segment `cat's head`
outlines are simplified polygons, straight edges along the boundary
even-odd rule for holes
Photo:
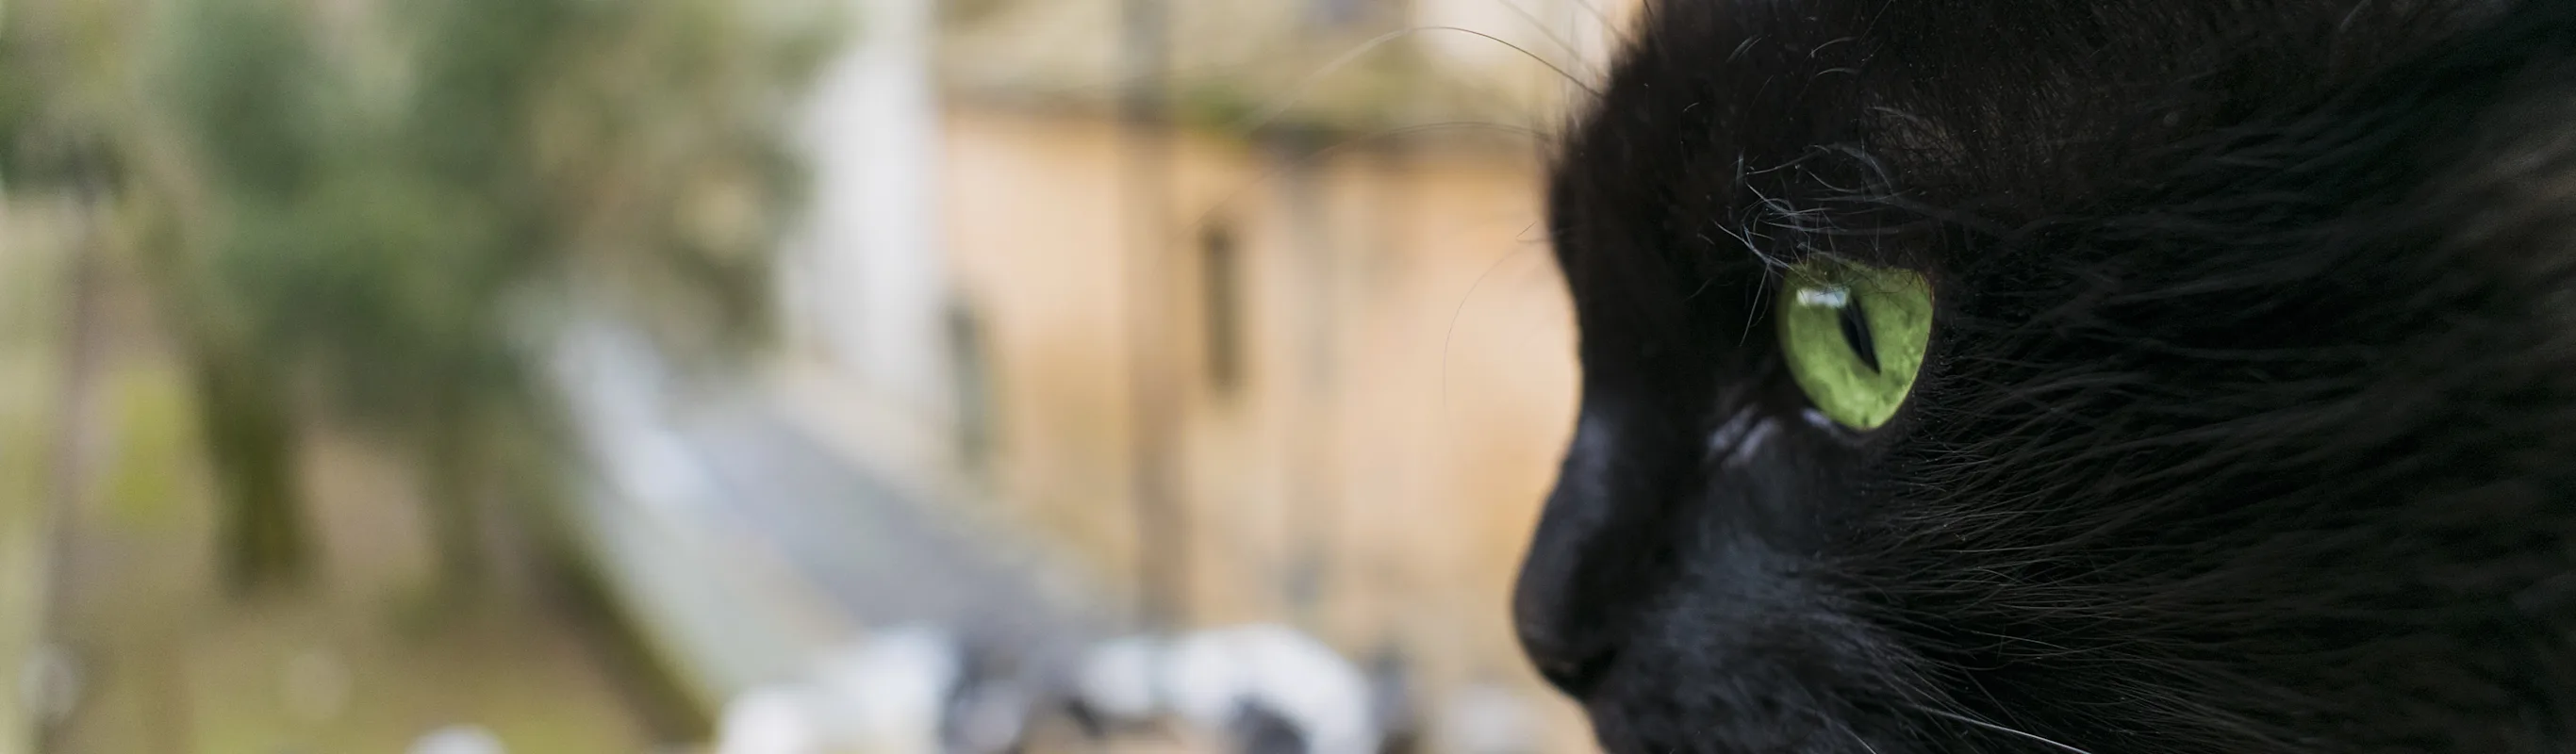
[[[1590,711],[1603,744],[1622,754],[1685,752],[2560,752],[2576,739],[2576,281],[2576,3],[2020,1],[1667,0],[1651,3],[1605,87],[1568,138],[1551,183],[1550,227],[1580,323],[1584,387],[1577,433],[1523,569],[1514,617],[1534,662]]]

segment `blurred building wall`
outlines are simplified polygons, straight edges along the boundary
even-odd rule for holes
[[[1537,223],[1538,151],[1525,140],[1364,147],[1317,161],[1306,156],[1331,144],[1265,143],[1194,134],[1177,137],[1178,201],[1186,227],[1176,228],[1166,291],[1132,291],[1123,272],[1117,125],[1105,119],[958,106],[947,113],[946,205],[956,276],[988,333],[997,444],[991,496],[1012,518],[1068,539],[1096,571],[1129,582],[1143,546],[1186,547],[1185,620],[1198,625],[1287,619],[1358,655],[1399,647],[1439,681],[1502,680],[1539,694],[1508,630],[1508,584],[1571,425],[1575,389],[1570,314]],[[1129,452],[1134,400],[1167,401],[1179,417],[1174,451],[1183,542],[1138,543]],[[1125,323],[1129,296],[1153,297],[1170,316],[1169,395],[1133,395]]]
[[[1597,72],[1629,0],[1171,0],[1170,92],[1181,127],[1168,133],[1171,227],[1144,229],[1159,249],[1138,248],[1131,136],[1115,110],[1123,81],[1120,0],[951,0],[939,4],[934,50],[903,43],[902,74],[937,83],[935,111],[918,116],[928,93],[836,111],[829,92],[815,131],[823,155],[819,225],[853,241],[818,245],[805,310],[876,332],[863,312],[902,307],[905,346],[892,358],[847,345],[809,386],[811,400],[883,407],[920,403],[937,432],[883,431],[866,452],[877,466],[956,481],[954,501],[1055,543],[1112,595],[1136,602],[1142,547],[1179,548],[1186,568],[1180,620],[1198,625],[1281,619],[1317,633],[1355,657],[1398,648],[1442,691],[1481,682],[1516,690],[1533,705],[1547,752],[1589,748],[1579,715],[1536,682],[1509,631],[1508,587],[1572,423],[1576,390],[1571,317],[1539,222],[1543,156],[1569,102]],[[1167,462],[1181,514],[1175,542],[1139,542],[1135,443],[1140,400],[1163,407],[1173,424]],[[877,375],[879,357],[946,365],[950,396],[912,393]],[[937,125],[910,153],[865,134],[893,117]],[[856,191],[834,199],[835,175],[913,181],[914,197]],[[902,274],[865,280],[881,261],[830,262],[833,255],[892,255]],[[1138,290],[1132,264],[1156,259],[1155,290]],[[1138,367],[1159,371],[1160,394],[1138,395]],[[875,422],[865,409],[831,414],[842,424]],[[927,322],[933,298],[950,307],[943,323]],[[919,339],[943,333],[944,358]],[[871,217],[909,230],[860,227]],[[1138,331],[1164,340],[1138,350]]]

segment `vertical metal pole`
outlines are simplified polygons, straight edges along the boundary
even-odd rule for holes
[[[1150,626],[1169,627],[1186,613],[1189,539],[1186,515],[1171,486],[1172,417],[1177,404],[1167,368],[1169,297],[1166,276],[1172,232],[1172,134],[1168,118],[1169,0],[1123,0],[1123,39],[1126,79],[1121,109],[1125,174],[1123,182],[1129,252],[1127,272],[1132,422],[1132,466],[1141,618]]]

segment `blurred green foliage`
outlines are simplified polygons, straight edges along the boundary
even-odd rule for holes
[[[478,580],[480,511],[489,502],[527,499],[544,491],[505,482],[504,438],[551,435],[552,409],[533,369],[550,327],[581,313],[611,312],[642,323],[682,354],[723,355],[760,339],[768,312],[769,250],[798,205],[800,176],[782,132],[802,86],[837,42],[828,5],[795,0],[13,0],[0,33],[0,181],[15,191],[73,192],[98,206],[104,248],[145,283],[193,370],[200,424],[227,504],[228,564],[242,586],[294,582],[306,559],[294,465],[297,429],[318,418],[359,425],[416,460],[441,531],[441,556],[457,586]]]
[[[138,530],[159,530],[171,528],[181,517],[179,502],[186,493],[189,473],[193,469],[195,430],[191,423],[186,385],[163,370],[138,370],[117,375],[106,393],[114,444],[104,461],[98,492],[108,514],[122,527]]]

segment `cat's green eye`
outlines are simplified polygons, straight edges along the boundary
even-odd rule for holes
[[[1910,394],[1928,345],[1933,315],[1931,286],[1923,276],[1910,270],[1878,267],[1819,257],[1790,267],[1786,288],[1777,299],[1780,345],[1791,375],[1822,415],[1859,431],[1877,428],[1889,420]]]

